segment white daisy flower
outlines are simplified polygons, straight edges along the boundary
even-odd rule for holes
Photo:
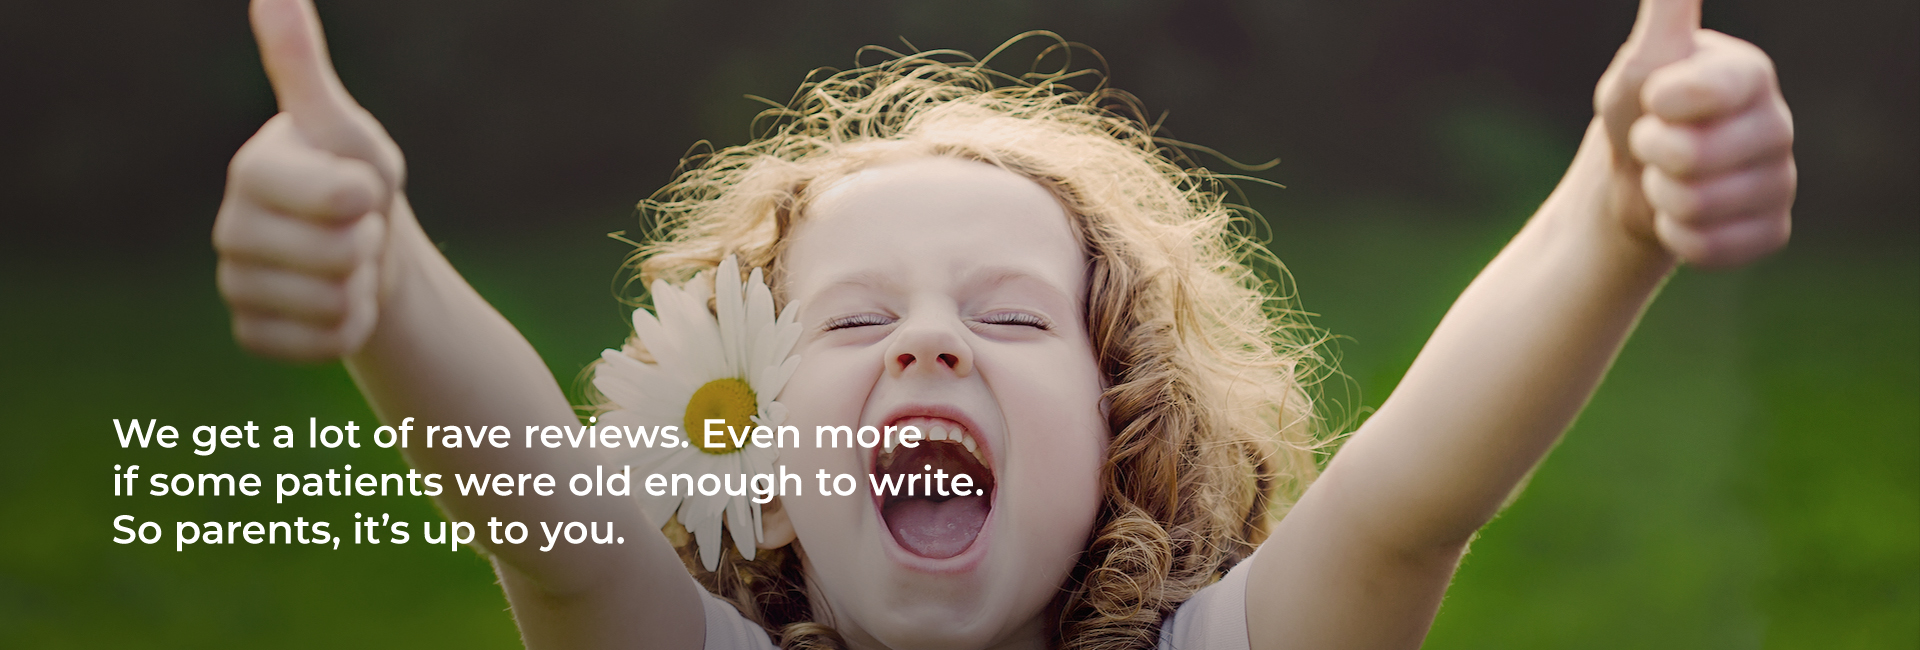
[[[714,272],[702,272],[682,288],[656,280],[651,286],[655,313],[639,308],[633,312],[634,331],[656,363],[646,364],[616,350],[605,350],[592,382],[617,408],[598,417],[601,425],[638,426],[680,425],[684,446],[673,448],[641,448],[631,453],[635,474],[662,473],[711,474],[736,477],[770,472],[778,452],[752,445],[706,448],[701,442],[705,419],[721,419],[737,430],[753,426],[777,427],[785,422],[786,408],[775,400],[798,365],[798,356],[788,356],[802,332],[791,306],[776,318],[771,294],[758,268],[741,284],[737,260],[730,254]],[[651,522],[662,525],[673,515],[693,536],[703,563],[709,571],[716,569],[721,549],[723,520],[742,556],[751,560],[762,537],[761,507],[749,496],[691,494],[656,497],[634,490]],[[715,298],[715,310],[707,309],[709,298]]]

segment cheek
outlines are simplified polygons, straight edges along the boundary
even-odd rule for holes
[[[812,427],[823,424],[840,425],[853,424],[857,421],[881,369],[868,355],[860,355],[844,350],[803,350],[799,351],[801,363],[777,399],[788,408],[788,423],[799,427],[806,434],[803,446],[810,446]]]
[[[1014,472],[1034,493],[1045,496],[1042,503],[1055,504],[1055,516],[1071,516],[1075,519],[1090,519],[1100,500],[1100,471],[1105,459],[1106,445],[1105,424],[1090,408],[1078,417],[1054,417],[1043,423],[1057,425],[1037,432],[1017,445]]]
[[[995,383],[1009,424],[1014,427],[1013,449],[1007,469],[1008,477],[1018,483],[1022,511],[1033,513],[1027,519],[1054,534],[1046,543],[1058,542],[1078,551],[1098,512],[1101,499],[1100,471],[1105,461],[1108,432],[1106,421],[1098,406],[1101,382],[1090,353],[1072,354],[1022,357],[1016,366],[1002,367],[1004,381]]]
[[[821,425],[845,425],[858,423],[866,399],[878,375],[877,364],[844,352],[801,350],[801,363],[777,400],[788,408],[787,424],[799,428],[799,448],[781,449],[778,463],[803,479],[802,497],[785,497],[782,504],[789,509],[797,534],[814,546],[850,539],[859,528],[864,508],[871,508],[863,498],[820,494],[821,484],[817,474],[823,470],[831,476],[849,474],[860,478],[864,464],[853,450],[815,447],[815,427]],[[864,489],[864,478],[855,488]],[[829,477],[827,487],[834,487]]]
[[[1008,509],[1007,520],[1023,574],[1031,576],[1035,585],[1058,585],[1065,580],[1092,535],[1102,501],[1101,469],[1104,463],[1107,437],[1104,421],[1092,405],[1072,409],[1054,408],[1029,421],[1032,425],[1015,445],[1010,487],[1001,504]]]

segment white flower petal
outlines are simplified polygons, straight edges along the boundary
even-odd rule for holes
[[[789,322],[781,324],[777,327],[776,337],[771,355],[772,360],[776,362],[784,359],[791,353],[804,330],[796,323]]]
[[[626,409],[656,411],[645,407],[656,406],[681,411],[696,387],[687,386],[661,367],[640,362],[616,350],[605,350],[602,355],[604,363],[596,368],[593,380],[593,385],[616,404]]]
[[[662,446],[646,447],[643,440],[640,447],[607,452],[606,457],[610,462],[630,464],[636,475],[642,477],[646,474],[668,469],[674,469],[698,459],[684,459],[679,456],[686,454],[698,454],[698,450],[675,447],[670,448]],[[648,430],[645,435],[655,435],[651,425],[631,412],[622,410],[609,412],[599,416],[599,425],[640,428],[645,426]],[[654,445],[665,445],[663,437],[655,437]]]
[[[715,305],[722,357],[726,373],[735,377],[745,376],[743,369],[747,360],[744,355],[745,339],[750,333],[745,327],[745,309],[742,303],[742,290],[736,256],[728,255],[721,262],[716,272],[715,287],[716,296]]]
[[[763,409],[765,404],[776,400],[797,369],[802,357],[792,356],[778,366],[765,368],[762,372],[755,390],[763,391],[768,397],[760,402]]]
[[[659,281],[652,284],[653,311],[641,309],[634,312],[635,335],[653,356],[655,363],[640,362],[613,349],[605,352],[592,382],[617,408],[602,415],[603,424],[630,428],[680,424],[694,391],[712,380],[730,377],[746,380],[755,393],[756,410],[751,419],[760,426],[779,427],[788,419],[788,408],[776,400],[797,369],[799,357],[790,355],[803,331],[794,304],[777,313],[762,269],[752,269],[742,281],[737,257],[729,256],[714,269],[699,274],[679,288]],[[645,515],[659,524],[672,517],[690,532],[703,564],[710,570],[717,568],[723,545],[731,541],[748,560],[755,556],[756,544],[764,538],[764,512],[750,495],[699,495],[697,485],[693,494],[655,497],[636,491]],[[718,456],[688,447],[632,449],[613,454],[639,474],[729,475],[734,479],[772,473],[779,451],[750,446]]]
[[[788,412],[784,404],[776,401],[767,404],[753,419],[756,424],[769,427],[779,427],[785,423]]]
[[[637,473],[660,473],[672,471],[683,471],[683,467],[692,462],[697,462],[704,459],[689,454],[702,454],[697,449],[687,448],[643,448],[619,456],[614,459],[632,465]]]
[[[772,295],[763,278],[762,269],[756,268],[751,271],[746,285],[744,326],[741,330],[747,338],[743,343],[747,346],[745,358],[748,364],[759,365],[766,362],[762,357],[768,353],[759,338],[762,329],[775,323]]]
[[[685,291],[678,293],[669,301],[671,313],[660,313],[663,323],[675,331],[683,348],[681,352],[688,361],[690,369],[701,385],[715,379],[731,376],[727,371],[725,357],[722,351],[721,336],[715,319],[707,304],[712,294],[705,281],[709,274],[703,273]],[[657,310],[664,307],[656,303]]]
[[[722,536],[721,531],[722,525],[719,517],[709,517],[696,526],[687,526],[693,535],[703,566],[709,571],[716,570],[721,550]],[[683,515],[686,509],[682,508]]]
[[[778,315],[776,322],[783,326],[788,325],[797,325],[798,313],[800,310],[796,307],[800,304],[796,301],[788,304]]]
[[[761,368],[776,364],[779,360],[775,357],[773,348],[777,337],[777,325],[771,321],[756,326],[751,340],[751,350],[749,358],[749,368],[757,372]]]
[[[645,423],[635,412],[623,409],[610,411],[597,415],[596,424],[604,426],[630,426]]]
[[[803,333],[803,328],[796,323],[786,323],[777,325],[764,333],[770,340],[766,343],[767,347],[760,362],[763,367],[780,365],[789,361],[792,352],[798,340]]]
[[[637,428],[645,427],[646,434],[652,434],[652,426],[659,426],[644,416],[642,411],[625,409],[605,412],[597,416],[597,425],[603,427],[617,427],[624,442],[628,431]],[[615,453],[614,456],[633,456],[640,453],[662,451],[642,446],[636,449],[621,449],[620,452],[635,452],[633,453]],[[642,440],[641,445],[646,444]]]
[[[686,336],[680,331],[686,327],[668,316],[677,313],[677,306],[680,301],[680,293],[662,281],[656,281],[651,290],[656,313],[650,313],[643,309],[636,309],[633,315],[635,333],[659,367],[679,377],[685,382],[706,381],[696,376],[698,364],[692,360],[690,346],[682,339]]]
[[[758,510],[759,504],[754,503],[746,496],[732,496],[728,507],[726,520],[732,541],[745,559],[749,560],[753,559],[756,547],[755,532],[756,528],[751,524],[756,517],[753,512]]]

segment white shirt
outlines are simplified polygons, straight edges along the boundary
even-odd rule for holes
[[[1163,621],[1158,646],[1159,650],[1251,650],[1246,615],[1246,584],[1252,556],[1232,569],[1223,579],[1198,591]],[[767,633],[740,614],[733,606],[702,589],[705,614],[706,637],[704,646],[705,650],[777,650]]]

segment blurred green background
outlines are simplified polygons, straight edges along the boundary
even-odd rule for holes
[[[1454,296],[1514,231],[1557,179],[1588,116],[1591,86],[1631,24],[1633,1],[1387,0],[1364,2],[1173,0],[914,2],[566,2],[323,0],[321,9],[344,80],[408,153],[412,203],[453,262],[538,348],[564,383],[626,331],[612,282],[626,247],[602,234],[637,227],[633,204],[663,183],[690,143],[744,141],[755,95],[782,98],[814,66],[851,66],[858,45],[953,47],[981,53],[1019,31],[1048,28],[1100,50],[1119,85],[1168,115],[1170,134],[1246,161],[1283,160],[1264,176],[1289,188],[1245,187],[1318,324],[1334,332],[1347,382],[1327,387],[1353,413],[1384,399]],[[42,0],[0,3],[0,193],[6,209],[0,267],[0,647],[516,647],[518,638],[489,568],[475,554],[423,547],[123,546],[109,543],[119,513],[156,521],[330,519],[339,534],[356,511],[435,519],[424,498],[326,499],[276,506],[267,498],[112,497],[113,464],[142,464],[142,472],[397,470],[398,455],[380,450],[119,450],[110,420],[137,416],[179,425],[372,420],[339,366],[291,367],[253,360],[230,344],[207,241],[227,158],[274,109],[239,1],[58,3]],[[1678,273],[1585,413],[1515,506],[1487,528],[1462,567],[1428,640],[1429,648],[1920,648],[1920,146],[1920,18],[1913,1],[1707,3],[1705,23],[1768,48],[1796,113],[1802,184],[1793,246],[1756,267],[1728,273]]]

